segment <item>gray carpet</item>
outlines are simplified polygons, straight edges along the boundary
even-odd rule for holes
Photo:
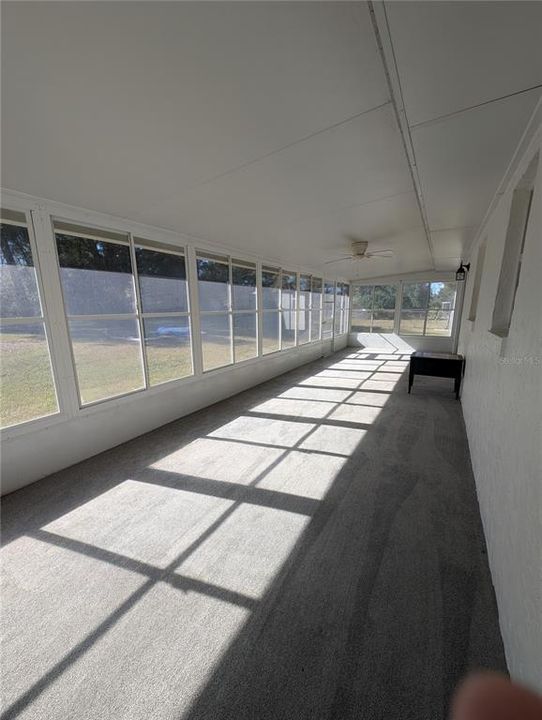
[[[6,497],[3,504],[3,718],[61,719],[276,720],[438,720],[446,717],[451,693],[460,678],[473,668],[506,669],[460,405],[448,380],[416,377],[412,396],[406,395],[405,359],[349,350],[301,368],[68,469]]]

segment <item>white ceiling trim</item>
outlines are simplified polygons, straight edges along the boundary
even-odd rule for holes
[[[375,35],[381,60],[383,66],[391,97],[395,115],[408,164],[417,201],[422,219],[427,243],[433,266],[435,269],[434,251],[429,227],[428,218],[413,145],[405,109],[403,96],[396,58],[386,13],[385,2],[374,2],[370,0],[368,3]]]

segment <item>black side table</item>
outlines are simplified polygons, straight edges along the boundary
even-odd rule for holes
[[[459,394],[462,376],[464,371],[464,357],[458,354],[444,353],[436,353],[420,351],[416,351],[411,356],[410,360],[408,394],[410,394],[415,374],[421,375],[453,378],[456,399],[459,399]]]

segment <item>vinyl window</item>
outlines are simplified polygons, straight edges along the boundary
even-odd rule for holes
[[[35,261],[36,256],[31,225],[28,221],[25,213],[1,209],[0,272],[0,316],[2,383],[2,395],[0,407],[0,423],[2,427],[12,426],[57,413],[59,409],[51,362],[45,317],[40,290],[40,280]]]
[[[456,282],[417,282],[403,284],[399,332],[403,335],[416,335],[450,337],[452,332],[457,288]]]
[[[392,333],[394,328],[397,289],[396,285],[361,285],[354,288],[352,304],[352,328],[353,332],[376,333]]]

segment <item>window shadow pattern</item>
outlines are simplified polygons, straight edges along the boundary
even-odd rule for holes
[[[446,383],[423,378],[416,396],[406,396],[407,356],[347,350],[291,372],[43,480],[5,498],[3,540],[6,548],[22,539],[74,554],[137,576],[140,580],[116,607],[8,703],[1,718],[32,717],[34,712],[47,712],[50,718],[63,716],[55,702],[55,689],[72,667],[78,664],[161,585],[243,611],[243,619],[210,663],[210,671],[187,690],[185,681],[168,679],[179,695],[163,707],[160,716],[189,720],[250,719],[446,718],[453,687],[470,668],[506,669],[461,412]],[[122,538],[95,538],[86,526],[91,508],[115,492],[144,493],[146,488],[160,488],[176,497],[221,503],[187,531],[174,519],[171,546],[156,559],[142,559],[122,550]],[[228,553],[245,563],[256,561],[242,551],[264,528],[262,566],[268,561],[267,545],[274,563],[269,573],[240,588],[234,566],[231,578],[222,566],[205,578],[196,559],[203,550],[216,553],[215,565],[228,564]],[[243,526],[246,508],[272,515],[254,515],[255,522],[233,547],[231,529],[223,549],[212,549],[226,527]],[[103,689],[95,687],[96,707],[92,717],[110,717]],[[155,663],[148,692],[160,703],[161,668]],[[182,675],[189,659],[167,647]],[[281,531],[291,536],[279,553],[275,551]],[[126,717],[145,717],[139,706],[128,707]],[[128,507],[126,518],[136,527],[140,516]],[[205,625],[197,629],[205,653]],[[153,506],[145,515],[153,521]]]

